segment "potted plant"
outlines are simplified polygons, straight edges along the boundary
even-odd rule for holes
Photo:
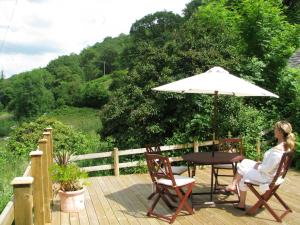
[[[61,210],[65,212],[77,212],[84,208],[84,196],[85,186],[88,182],[84,182],[84,178],[88,178],[87,172],[81,170],[77,164],[70,162],[71,153],[67,150],[63,150],[55,153],[55,162],[50,169],[50,172],[53,182],[55,182],[55,191],[59,194],[61,203]]]

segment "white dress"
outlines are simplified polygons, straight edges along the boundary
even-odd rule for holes
[[[245,159],[239,164],[237,170],[240,175],[242,175],[242,178],[239,184],[239,187],[241,191],[246,191],[248,186],[244,183],[246,179],[252,182],[260,184],[269,184],[272,180],[278,168],[281,159],[284,152],[284,148],[279,145],[272,148],[265,152],[263,161],[262,162],[258,167],[258,169],[254,169],[254,167],[256,163],[256,161]]]

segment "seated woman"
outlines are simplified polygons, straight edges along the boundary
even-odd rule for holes
[[[265,152],[263,162],[257,162],[249,159],[245,159],[238,165],[237,172],[231,184],[226,187],[224,191],[231,192],[236,192],[237,184],[240,191],[240,202],[233,207],[241,210],[245,210],[246,194],[247,186],[244,182],[245,180],[249,180],[253,182],[260,183],[266,183],[271,182],[276,172],[280,162],[282,156],[285,151],[289,151],[294,150],[295,142],[295,137],[292,132],[292,128],[291,124],[286,121],[280,121],[275,124],[274,135],[277,140],[277,145]]]

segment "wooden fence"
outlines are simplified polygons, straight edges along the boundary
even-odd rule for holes
[[[96,153],[72,156],[71,159],[73,161],[85,160],[98,159],[112,157],[113,159],[113,164],[100,165],[98,166],[82,167],[82,169],[88,172],[97,171],[109,170],[114,169],[114,176],[119,176],[119,172],[120,168],[137,167],[137,166],[146,165],[146,161],[137,161],[131,162],[119,163],[119,157],[122,156],[134,155],[139,154],[143,154],[147,149],[143,148],[124,150],[119,150],[118,148],[114,148],[114,150],[109,152]],[[198,152],[200,147],[207,146],[211,146],[213,143],[213,141],[207,141],[201,142],[195,141],[192,143],[185,144],[181,144],[166,146],[161,146],[161,151],[175,151],[189,148],[193,148],[194,152]],[[180,157],[170,157],[171,161],[180,161],[183,159]],[[215,144],[219,143],[215,140]]]
[[[49,168],[53,161],[53,149],[52,128],[46,128],[43,134],[43,138],[39,140],[39,146],[37,150],[30,153],[31,158],[31,162],[22,177],[16,177],[12,182],[14,190],[14,200],[8,203],[0,216],[0,225],[11,225],[14,221],[16,225],[32,225],[33,221],[32,208],[34,215],[34,225],[43,225],[47,223],[51,223],[51,203],[53,199],[52,184],[49,174]],[[122,163],[119,163],[119,157],[138,154],[143,154],[147,150],[143,148],[124,150],[119,150],[118,148],[114,148],[114,150],[109,152],[95,153],[82,155],[72,156],[71,161],[98,159],[112,157],[113,163],[111,164],[87,167],[81,168],[87,172],[108,170],[113,169],[115,176],[119,176],[119,172],[120,168],[134,167],[138,166],[145,165],[145,161],[138,161]],[[176,151],[189,148],[193,148],[194,153],[199,151],[199,147],[210,146],[214,144],[218,144],[218,141],[206,141],[202,142],[194,141],[193,143],[172,145],[168,146],[161,146],[161,151]],[[183,159],[180,157],[171,157],[171,161],[179,161]],[[34,190],[34,194],[32,194],[32,187]]]

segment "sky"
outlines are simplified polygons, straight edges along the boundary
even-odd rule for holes
[[[182,11],[191,0],[0,0],[0,72],[3,71],[5,78],[21,72],[29,71],[35,68],[45,67],[50,61],[62,55],[68,55],[72,53],[78,53],[86,47],[91,46],[97,42],[102,42],[105,37],[117,37],[120,33],[128,34],[131,26],[134,22],[149,14],[164,10],[173,12],[182,15]]]

